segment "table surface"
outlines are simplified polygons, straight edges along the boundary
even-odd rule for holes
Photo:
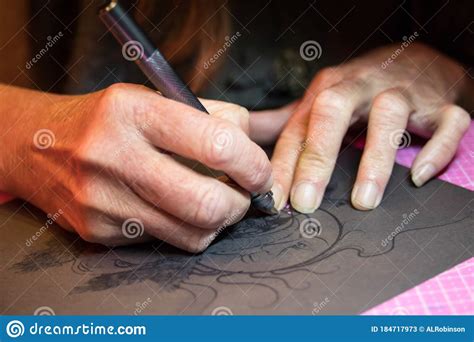
[[[464,262],[413,288],[375,307],[364,313],[366,315],[445,315],[456,314],[463,315],[474,314],[474,258],[470,258]],[[439,177],[443,180],[470,190],[474,190],[474,121],[472,121],[469,129],[462,141],[455,159],[451,163]],[[397,156],[397,162],[409,168],[421,147],[414,144],[398,151]],[[9,195],[0,193],[0,204],[12,199]]]

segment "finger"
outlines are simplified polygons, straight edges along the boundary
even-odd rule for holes
[[[437,123],[437,127],[432,137],[422,149],[415,159],[411,171],[413,183],[419,187],[438,173],[451,161],[454,156],[462,138],[468,129],[471,121],[470,116],[464,109],[456,105],[447,105],[440,109],[439,119]]]
[[[268,145],[273,144],[281,133],[285,125],[297,107],[298,103],[296,101],[277,109],[255,111],[250,114],[250,133],[249,135],[251,139],[260,145]]]
[[[215,170],[223,171],[238,184],[249,191],[263,193],[269,191],[273,183],[271,165],[264,151],[257,145],[239,128],[225,120],[213,117],[182,104],[166,99],[157,102],[156,95],[152,99],[142,100],[143,106],[139,115],[147,117],[147,125],[143,135],[153,144],[163,149],[200,162]]]
[[[143,235],[151,236],[169,244],[192,253],[199,253],[206,249],[216,236],[230,224],[220,226],[215,229],[204,229],[194,226],[179,219],[161,210],[144,205],[136,213],[135,218],[139,217],[139,219],[127,219],[121,224],[124,235],[127,235],[127,222],[129,226],[133,224],[146,232]],[[128,234],[128,237],[134,236],[132,231],[132,235]]]
[[[157,209],[144,206],[133,215],[126,217],[119,221],[114,225],[109,224],[99,227],[101,231],[107,232],[108,235],[103,237],[104,233],[96,232],[81,235],[86,241],[97,243],[113,247],[126,245],[137,244],[158,239],[183,250],[194,253],[199,253],[206,249],[219,233],[228,226],[222,226],[212,230],[199,228],[178,219],[164,212]]]
[[[305,141],[310,111],[315,98],[320,92],[341,80],[343,73],[336,68],[325,68],[317,74],[311,83],[302,99],[298,104],[295,110],[281,134],[275,146],[272,158],[272,163],[274,174],[274,186],[272,187],[276,208],[280,211],[287,203],[298,159],[306,144]]]
[[[203,229],[183,221],[173,216],[145,201],[137,193],[130,191],[124,191],[123,186],[111,187],[107,183],[111,198],[118,201],[102,201],[98,197],[94,197],[99,203],[92,202],[87,206],[96,219],[94,225],[87,225],[77,230],[82,238],[89,242],[112,246],[117,246],[135,244],[151,241],[157,238],[172,245],[190,252],[198,253],[204,250],[222,230],[240,220],[241,216],[239,212],[233,212],[217,229]],[[107,181],[106,177],[99,177],[99,183]],[[121,206],[120,203],[127,203]]]
[[[204,99],[200,99],[200,100],[211,115],[214,117],[229,121],[229,122],[233,123],[244,131],[248,136],[249,132],[249,122],[250,118],[249,111],[244,107],[231,103],[221,101]]]
[[[344,80],[324,90],[317,95],[311,109],[308,128],[305,139],[305,147],[299,159],[291,191],[291,204],[297,210],[303,213],[312,213],[321,203],[325,189],[330,179],[343,138],[350,124],[352,116],[356,109],[367,101],[368,95],[366,84],[361,81],[353,80],[349,81]]]
[[[148,225],[146,225],[146,232],[151,235],[169,244],[192,253],[199,253],[205,250],[215,238],[220,231],[228,227],[224,225],[212,230],[199,228],[179,220],[166,213],[162,212],[154,215],[155,220]]]
[[[272,188],[276,209],[281,210],[287,203],[292,182],[295,170],[302,148],[307,128],[309,113],[304,110],[298,110],[292,117],[278,139],[274,149],[271,161],[274,174],[274,184]]]
[[[121,176],[132,190],[147,202],[188,223],[202,228],[213,229],[218,227],[231,217],[239,219],[246,213],[250,205],[249,194],[238,187],[231,187],[216,179],[199,174],[175,161],[171,156],[159,153],[147,146],[137,147],[132,156],[128,156],[128,160],[123,162],[130,166],[124,167]]]
[[[412,109],[410,102],[403,94],[401,90],[394,88],[385,91],[377,95],[374,99],[369,115],[367,139],[352,194],[352,203],[356,209],[367,210],[377,207],[381,201],[386,186],[392,171],[397,150],[406,128],[408,119]]]

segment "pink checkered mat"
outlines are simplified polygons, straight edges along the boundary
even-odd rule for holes
[[[447,315],[451,314],[466,315],[474,315],[474,258],[470,258],[464,262],[413,288],[375,307],[364,313],[366,315]],[[456,156],[449,166],[439,177],[443,180],[474,191],[474,121],[472,121],[469,129],[462,141]],[[421,146],[411,146],[398,152],[396,160],[399,164],[410,167]]]
[[[435,315],[458,314],[465,315],[474,313],[474,257],[449,270],[397,296],[390,300],[375,307],[364,313],[366,315],[399,315],[403,314],[418,315],[431,314]],[[438,178],[474,191],[474,183],[472,178],[474,174],[474,120],[468,132],[463,139],[459,148],[457,155],[448,168]],[[397,162],[402,165],[410,167],[416,155],[421,147],[414,145],[399,151],[397,155]],[[12,198],[0,193],[0,204]]]

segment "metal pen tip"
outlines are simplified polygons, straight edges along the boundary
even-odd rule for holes
[[[279,210],[274,207],[270,209],[267,213],[270,215],[275,215],[279,213]]]
[[[252,193],[251,196],[251,202],[253,207],[258,210],[269,215],[274,215],[279,213],[279,212],[275,207],[275,203],[273,197],[273,193],[270,191],[264,194]]]

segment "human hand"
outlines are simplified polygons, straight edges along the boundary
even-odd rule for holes
[[[31,202],[48,213],[62,212],[56,221],[68,230],[75,231],[87,241],[113,246],[141,242],[156,237],[180,248],[193,252],[203,251],[213,239],[217,231],[240,220],[246,212],[250,204],[248,192],[266,192],[272,187],[271,164],[263,150],[248,138],[248,112],[240,106],[214,101],[203,101],[211,116],[179,103],[164,98],[148,88],[134,85],[116,84],[102,91],[80,96],[68,96],[45,94],[29,91],[22,98],[35,98],[35,106],[27,106],[30,115],[22,127],[16,126],[9,136],[3,137],[12,141],[12,153],[2,153],[2,189]],[[239,185],[230,186],[219,180],[199,173],[178,163],[167,151],[202,163],[215,170],[223,171]],[[24,102],[20,101],[11,108],[25,107]]]
[[[317,74],[278,138],[272,161],[275,182],[272,190],[279,210],[285,205],[289,197],[294,208],[301,212],[310,213],[319,207],[334,168],[343,138],[349,127],[357,122],[367,123],[367,139],[351,198],[353,206],[361,210],[373,209],[380,204],[386,186],[392,171],[399,140],[405,129],[418,135],[431,138],[417,156],[411,169],[412,179],[416,186],[421,186],[446,166],[453,157],[460,141],[470,124],[470,115],[455,103],[472,85],[461,66],[434,50],[421,44],[412,44],[384,68],[380,67],[398,46],[383,47],[340,66],[325,69]]]

